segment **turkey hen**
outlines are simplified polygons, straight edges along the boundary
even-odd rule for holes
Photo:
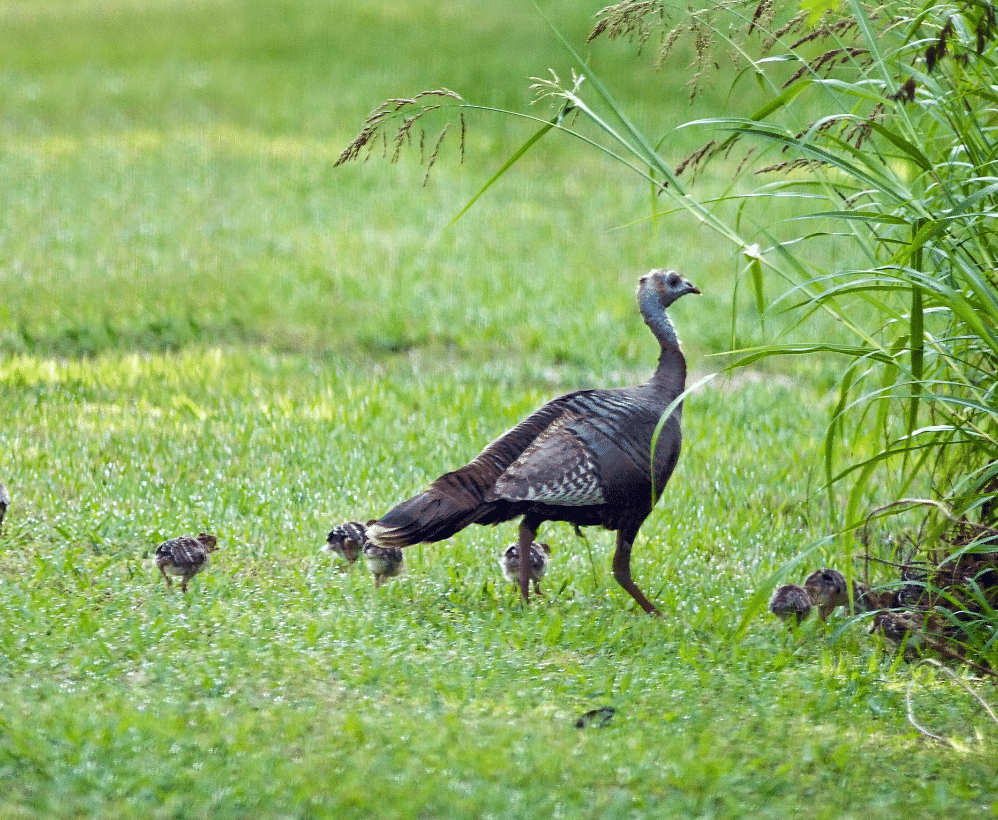
[[[468,465],[440,477],[425,491],[397,505],[368,528],[367,538],[377,546],[398,548],[446,539],[471,524],[493,525],[519,517],[518,553],[527,554],[543,521],[565,521],[578,526],[600,526],[617,532],[613,576],[647,613],[660,614],[631,578],[630,562],[632,546],[639,529],[651,511],[676,466],[681,447],[680,402],[660,430],[652,460],[652,439],[664,411],[685,390],[686,364],[679,341],[665,309],[682,296],[701,292],[678,272],[660,269],[640,277],[636,297],[642,316],[660,345],[659,367],[645,384],[625,388],[581,390],[555,398],[484,448]],[[525,601],[529,599],[530,561],[519,564],[519,587]]]

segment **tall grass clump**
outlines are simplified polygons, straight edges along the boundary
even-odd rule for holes
[[[995,213],[998,208],[996,14],[992,2],[862,4],[811,0],[795,10],[767,0],[735,1],[688,9],[653,0],[629,0],[599,11],[589,41],[628,38],[670,71],[686,71],[692,98],[719,81],[732,84],[725,110],[686,123],[638,124],[582,54],[552,27],[573,64],[569,80],[555,74],[533,81],[538,100],[554,101],[551,112],[504,112],[534,121],[536,130],[482,188],[482,193],[548,133],[577,138],[614,161],[612,167],[650,187],[653,218],[688,213],[729,242],[762,317],[784,317],[779,334],[738,353],[742,367],[779,354],[831,358],[838,362],[837,394],[821,453],[831,522],[845,557],[867,559],[850,570],[881,587],[879,624],[912,645],[920,637],[949,657],[964,658],[990,671],[998,661],[998,502],[998,406],[995,401],[998,334]],[[471,117],[484,110],[448,90],[388,101],[371,115],[340,161],[349,161],[376,147],[395,160],[407,145],[417,146],[428,167],[436,162],[443,142],[454,133],[463,153]],[[702,132],[701,148],[684,158],[667,156],[677,126]]]

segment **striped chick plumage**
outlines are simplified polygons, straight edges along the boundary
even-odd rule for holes
[[[812,572],[804,582],[804,586],[818,610],[818,614],[822,621],[826,620],[833,610],[840,606],[848,606],[849,602],[848,587],[844,576],[840,571],[825,567]]]
[[[367,542],[366,531],[366,525],[355,521],[349,521],[334,526],[329,533],[322,550],[340,555],[349,566],[357,561]]]
[[[173,585],[169,575],[181,576],[181,590],[186,594],[188,581],[209,566],[211,552],[217,551],[217,537],[204,533],[195,536],[182,536],[162,542],[156,547],[155,558],[156,565],[165,579],[168,587]]]
[[[401,573],[403,565],[403,549],[391,547],[380,547],[372,543],[368,542],[363,550],[366,565],[368,570],[373,575],[376,590],[387,578],[397,576]]]
[[[788,584],[778,587],[774,592],[769,603],[770,612],[782,620],[798,625],[809,616],[812,608],[812,600],[810,595],[804,587],[796,584]]]

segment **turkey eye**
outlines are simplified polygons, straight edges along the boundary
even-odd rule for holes
[[[674,287],[678,286],[679,282],[679,276],[674,274],[674,275],[668,278],[668,284],[670,287]]]

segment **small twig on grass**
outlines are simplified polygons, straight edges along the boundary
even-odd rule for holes
[[[952,671],[936,660],[925,658],[920,662],[931,665],[943,672],[976,700],[985,711],[992,722],[998,725],[998,714],[975,692],[963,681],[958,678]],[[945,737],[935,734],[924,727],[915,719],[912,698],[912,688],[916,682],[914,678],[909,681],[906,691],[907,720],[920,734],[931,739],[942,742],[949,742]]]
[[[915,681],[913,678],[908,684],[906,691],[907,718],[910,724],[920,733],[924,736],[940,742],[946,742],[946,738],[931,732],[920,724],[915,720],[911,692]]]
[[[976,700],[977,700],[993,722],[998,726],[998,714],[975,692],[963,681],[958,678],[952,671],[934,659],[925,658],[922,662],[930,664],[941,670]]]
[[[865,553],[863,554],[853,554],[852,556],[853,560],[861,560],[868,561],[900,569],[904,569],[912,565],[909,564],[892,561],[874,556]]]

